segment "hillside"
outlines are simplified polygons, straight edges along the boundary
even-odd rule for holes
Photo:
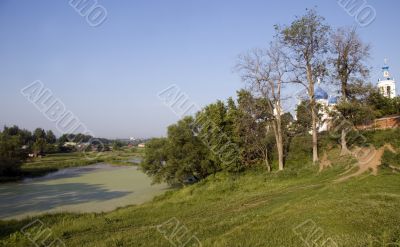
[[[109,213],[99,214],[60,214],[43,216],[39,218],[51,231],[52,237],[62,240],[66,246],[175,246],[226,246],[400,246],[400,193],[400,176],[386,165],[381,165],[375,177],[370,171],[338,183],[338,179],[344,176],[344,172],[357,172],[354,158],[339,158],[337,148],[332,148],[327,155],[332,162],[332,167],[319,172],[317,167],[304,163],[279,173],[268,173],[258,168],[237,176],[224,173],[213,175],[197,184],[169,192],[144,205],[127,207]],[[26,225],[37,218],[18,221],[0,222],[0,246],[27,246],[31,244],[26,235]],[[378,148],[394,133],[387,132],[371,133],[369,137]],[[400,163],[397,155],[391,155],[385,151],[383,162]],[[398,148],[397,138],[392,139],[392,144]]]

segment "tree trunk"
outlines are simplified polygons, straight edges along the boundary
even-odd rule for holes
[[[278,157],[278,161],[279,169],[281,172],[284,168],[283,155],[283,145],[282,140],[281,138],[277,144]]]
[[[341,86],[342,95],[342,99],[347,100],[347,82],[346,84],[347,79],[342,79]]]
[[[312,139],[313,157],[313,161],[314,165],[316,165],[318,161],[318,143],[317,130],[318,132],[317,125],[317,116],[318,112],[316,112],[316,104],[314,96],[314,85],[315,85],[312,74],[313,75],[311,66],[308,61],[306,66],[307,70],[307,79],[309,83],[308,91],[310,102],[311,109],[312,125]]]
[[[282,130],[281,121],[280,110],[277,110],[277,113],[275,117],[276,117],[273,123],[274,132],[276,143],[277,150],[278,154],[278,166],[280,171],[282,171],[284,168],[283,153],[283,143]]]
[[[281,126],[280,121],[277,121],[277,145],[278,157],[278,161],[279,169],[280,171],[284,169],[283,152],[283,140]]]
[[[265,164],[267,168],[267,171],[270,172],[271,172],[271,167],[268,160],[268,148],[266,148],[265,151]]]
[[[316,164],[317,164],[318,160],[318,142],[317,131],[318,133],[317,124],[317,115],[315,107],[315,103],[313,99],[312,102],[311,108],[312,122],[312,139],[313,157],[313,163]]]
[[[345,129],[342,129],[341,132],[341,151],[340,156],[342,156],[350,154],[350,152],[347,147],[347,143],[346,138],[347,133]]]

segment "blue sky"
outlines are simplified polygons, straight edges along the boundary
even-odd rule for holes
[[[36,80],[40,80],[97,136],[110,137],[148,137],[165,135],[167,126],[179,118],[157,98],[157,93],[172,84],[176,84],[189,95],[191,100],[201,106],[232,96],[243,86],[237,74],[232,72],[237,55],[252,48],[266,46],[273,36],[273,24],[289,24],[294,16],[303,14],[306,8],[316,6],[320,14],[326,17],[327,22],[333,26],[354,25],[356,20],[347,14],[335,1],[288,0],[272,1],[203,1],[187,0],[183,1],[127,0],[97,0],[107,11],[107,19],[100,27],[92,27],[68,4],[68,0],[40,0],[36,1],[22,0],[0,0],[0,125],[16,124],[29,130],[39,126],[55,130],[54,123],[48,120],[20,94],[21,88]],[[388,58],[393,76],[400,78],[400,35],[399,20],[400,0],[365,0],[376,9],[376,20],[370,25],[359,30],[363,40],[372,44],[372,81],[377,82],[384,57]]]

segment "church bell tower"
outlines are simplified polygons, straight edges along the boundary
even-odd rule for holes
[[[380,93],[384,96],[389,98],[393,98],[396,97],[396,91],[395,87],[396,85],[394,78],[391,78],[389,70],[389,66],[387,64],[387,59],[385,59],[385,64],[382,68],[383,74],[383,79],[378,81],[378,86]]]

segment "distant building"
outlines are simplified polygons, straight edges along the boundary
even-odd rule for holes
[[[88,143],[81,143],[79,144],[75,143],[75,145],[78,149],[82,149],[87,147],[91,144],[87,142]]]
[[[338,103],[339,97],[340,96],[330,95],[322,88],[320,84],[320,79],[318,82],[314,90],[315,98],[316,102],[322,106],[319,111],[319,115],[321,115],[321,120],[318,126],[318,132],[326,131],[329,130],[331,122],[331,118],[328,113],[333,110],[335,105]],[[396,83],[394,79],[390,75],[389,70],[389,66],[387,65],[387,61],[385,58],[385,64],[382,68],[383,74],[384,79],[380,79],[377,86],[381,94],[385,97],[392,98],[396,97]]]
[[[315,89],[314,94],[316,102],[316,103],[320,105],[321,107],[318,113],[320,116],[321,114],[321,120],[319,124],[318,122],[318,132],[327,131],[329,130],[332,117],[328,113],[333,110],[334,107],[337,103],[339,98],[338,96],[330,95],[324,90],[321,88],[320,84],[320,80],[318,80],[317,86]]]
[[[78,144],[75,142],[66,142],[62,145],[65,147],[74,147]]]
[[[141,148],[145,148],[145,143],[142,143],[138,144],[138,147]]]
[[[396,97],[396,87],[395,89],[396,83],[393,77],[392,79],[389,72],[389,66],[387,65],[387,61],[385,58],[385,64],[382,68],[383,74],[383,78],[385,78],[381,80],[380,78],[378,81],[378,86],[380,93],[384,96],[389,98],[393,98]]]

